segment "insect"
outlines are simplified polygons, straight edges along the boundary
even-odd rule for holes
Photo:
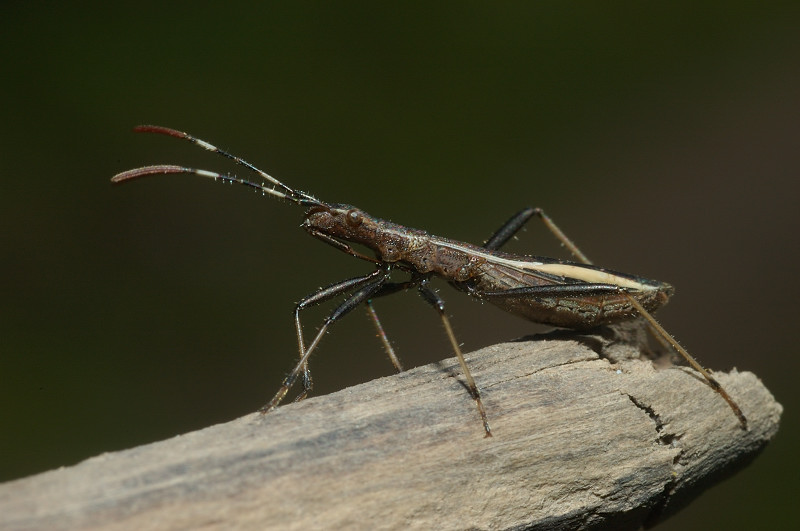
[[[393,364],[400,372],[402,368],[371,304],[373,299],[414,288],[438,313],[461,368],[470,394],[474,400],[487,438],[492,433],[479,389],[467,365],[446,314],[443,300],[428,285],[432,277],[441,277],[458,290],[487,301],[506,311],[538,323],[580,330],[642,317],[653,333],[681,355],[731,407],[743,429],[747,429],[747,420],[738,405],[712,375],[699,364],[650,314],[665,304],[674,291],[669,284],[594,266],[588,259],[540,208],[526,208],[514,215],[493,234],[482,247],[440,237],[374,217],[351,205],[324,202],[307,193],[291,188],[248,162],[213,145],[183,132],[160,126],[145,125],[134,128],[137,132],[158,133],[182,139],[230,159],[260,177],[264,183],[248,181],[235,175],[173,165],[153,165],[125,171],[113,177],[112,182],[119,183],[147,176],[166,174],[191,174],[219,181],[244,185],[262,193],[307,208],[302,227],[312,236],[352,256],[375,264],[375,271],[321,288],[296,304],[293,312],[300,358],[270,402],[258,411],[265,413],[277,407],[300,377],[304,387],[297,399],[303,399],[313,387],[307,362],[329,327],[361,304],[365,304]],[[533,217],[539,218],[576,258],[577,262],[540,257],[509,254],[498,250]],[[300,319],[300,311],[340,296],[346,297],[324,321],[311,342],[306,346]],[[394,270],[409,273],[410,279],[394,283],[389,277]],[[367,247],[375,257],[360,252],[352,244]]]

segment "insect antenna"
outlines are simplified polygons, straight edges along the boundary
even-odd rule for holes
[[[116,184],[143,177],[154,175],[179,174],[190,174],[215,180],[230,183],[234,183],[246,186],[266,194],[285,200],[304,205],[315,205],[320,203],[317,200],[305,198],[299,199],[260,183],[257,183],[240,178],[234,175],[223,174],[216,172],[205,170],[174,165],[153,165],[125,171],[118,174],[112,177],[111,181]]]
[[[112,177],[111,182],[118,183],[133,179],[152,175],[181,173],[192,174],[220,181],[239,184],[253,188],[267,194],[305,206],[319,205],[323,203],[307,193],[295,190],[243,159],[211,144],[186,133],[166,127],[149,125],[142,125],[134,128],[134,132],[158,133],[186,140],[207,150],[232,160],[237,164],[246,168],[272,185],[268,186],[252,182],[235,176],[209,171],[173,165],[157,165],[144,167],[126,171]]]

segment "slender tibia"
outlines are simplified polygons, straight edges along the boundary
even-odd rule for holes
[[[313,388],[313,382],[307,362],[302,369],[302,376],[303,388],[302,392],[295,397],[294,401],[297,402],[306,398]],[[298,351],[301,359],[305,353],[305,344],[303,336],[302,326],[300,320],[300,311],[302,307],[299,304],[295,306],[294,318],[296,329],[298,347]]]
[[[402,372],[404,370],[392,346],[376,312],[375,311],[371,300],[367,300],[366,303],[368,313],[376,327],[378,335],[392,363],[398,372]]]
[[[427,282],[423,281],[418,288],[419,291],[423,298],[436,309],[442,320],[445,329],[454,351],[457,357],[466,381],[469,391],[475,402],[484,427],[486,437],[491,437],[492,433],[482,401],[480,392],[471,373],[462,353],[444,309],[444,301],[432,290],[427,286]]]
[[[570,253],[582,263],[589,265],[593,264],[588,258],[565,234],[542,209],[536,208],[534,213],[540,218],[547,227],[556,237],[570,252]]]
[[[621,293],[624,293],[633,307],[637,310],[640,315],[645,318],[654,331],[658,334],[696,370],[706,379],[711,387],[727,402],[734,412],[738,419],[742,428],[746,430],[748,425],[747,420],[741,409],[716,379],[693,358],[654,318],[632,295],[623,290]]]

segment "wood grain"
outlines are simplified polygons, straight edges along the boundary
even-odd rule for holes
[[[613,337],[562,332],[493,346],[466,355],[482,393],[495,437],[485,438],[475,407],[462,382],[454,358],[283,407],[265,416],[256,414],[149,445],[94,457],[82,463],[0,485],[0,528],[9,529],[503,529],[637,528],[655,523],[701,493],[709,485],[750,462],[777,432],[782,408],[753,373],[715,373],[747,415],[751,426],[744,432],[729,407],[695,372],[679,366],[657,371],[650,361],[636,359],[639,351]]]

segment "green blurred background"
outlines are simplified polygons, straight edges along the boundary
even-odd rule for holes
[[[223,422],[252,412],[269,398],[297,355],[291,313],[295,301],[322,285],[369,271],[370,267],[312,239],[298,228],[302,211],[239,189],[187,177],[160,178],[112,188],[107,179],[118,171],[150,163],[176,163],[222,170],[234,169],[228,162],[174,138],[131,134],[133,124],[155,123],[185,130],[235,152],[284,180],[329,201],[353,203],[376,215],[441,235],[479,243],[516,210],[527,205],[542,206],[599,265],[674,283],[678,295],[658,316],[704,364],[719,370],[735,367],[757,373],[786,408],[779,436],[750,467],[704,495],[660,529],[797,528],[798,355],[792,331],[797,329],[798,177],[800,166],[800,10],[797,3],[600,3],[567,7],[551,3],[277,3],[121,3],[72,6],[9,1],[0,7],[0,59],[2,63],[0,153],[0,283],[0,480],[12,479]],[[318,395],[393,372],[364,312],[355,312],[327,335],[314,362]],[[412,293],[378,301],[377,308],[405,364],[415,367],[451,355],[435,315]],[[458,335],[468,351],[542,329],[443,288]],[[564,256],[549,234],[534,224],[510,250]],[[326,307],[306,314],[309,331],[325,316]]]

